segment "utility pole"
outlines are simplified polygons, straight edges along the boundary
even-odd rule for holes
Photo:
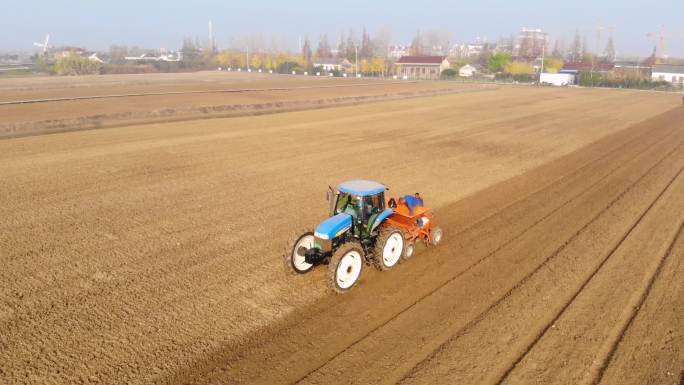
[[[246,49],[246,66],[248,70],[250,66],[249,63],[249,47],[247,44]]]
[[[546,42],[543,42],[542,45],[542,52],[541,63],[539,80],[539,84],[541,84],[541,79],[544,69],[545,50],[545,48]]]
[[[359,76],[358,75],[358,45],[355,45],[355,77]]]

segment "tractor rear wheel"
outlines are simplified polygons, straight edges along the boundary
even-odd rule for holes
[[[305,232],[301,235],[292,237],[284,253],[284,260],[286,271],[293,273],[302,274],[306,273],[312,269],[314,265],[310,264],[305,261],[305,251],[314,247],[314,234],[311,232]]]
[[[402,230],[392,227],[382,228],[376,240],[374,251],[373,262],[376,268],[382,271],[388,270],[392,268],[400,261],[404,247],[404,236]]]
[[[346,293],[357,283],[360,276],[364,262],[364,254],[363,249],[360,243],[353,241],[341,245],[333,254],[328,265],[328,280],[331,287],[336,293]]]

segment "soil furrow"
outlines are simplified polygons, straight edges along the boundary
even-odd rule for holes
[[[541,266],[539,266],[512,287],[511,289],[492,305],[475,317],[472,321],[468,322],[464,328],[456,331],[457,335],[478,322],[486,316],[487,312],[510,295],[510,294],[521,285],[527,282],[528,279],[551,258],[559,253],[570,242],[589,225],[587,224],[571,236],[570,240],[565,242],[546,259],[542,262]],[[629,187],[621,193],[603,209],[598,212],[595,217],[591,219],[590,223],[596,220],[600,215],[611,207],[629,191],[632,189]],[[656,164],[651,167],[634,182],[635,183],[628,186],[633,186],[638,183],[666,158],[676,150],[676,146],[675,149],[670,150],[665,157],[660,159]],[[369,354],[370,345],[377,346],[378,342],[374,344],[369,342],[365,348],[359,350],[363,351],[365,355]],[[419,326],[421,317],[417,316],[412,318],[411,323],[420,328]],[[446,307],[446,303],[448,300],[449,295],[443,295],[440,301],[442,307]],[[382,382],[392,382],[392,380],[388,378],[388,373],[385,373]],[[327,371],[328,374],[335,373],[339,377],[340,375],[338,367],[337,371],[331,369]],[[382,341],[387,344],[388,337],[386,332],[385,334],[384,340],[380,339]],[[350,363],[346,362],[336,366],[344,366],[349,367]],[[356,376],[358,372],[354,372],[346,375]],[[540,227],[544,227],[552,229],[548,224]],[[428,313],[430,312],[424,309],[421,313]],[[396,351],[398,347],[396,347],[390,351]],[[377,378],[371,382],[380,381]],[[397,326],[393,332],[397,332]],[[404,324],[410,323],[407,320]],[[429,327],[427,324],[423,327]],[[563,224],[565,227],[567,224]],[[357,353],[356,357],[359,357]],[[403,357],[405,360],[407,357]]]
[[[639,217],[625,234],[619,241],[601,261],[596,270],[592,272],[552,320],[546,324],[542,330],[525,349],[523,352],[505,372],[497,383],[518,383],[532,380],[539,381],[539,377],[523,379],[518,377],[513,378],[515,372],[519,370],[523,367],[524,362],[533,351],[552,330],[557,333],[560,328],[558,325],[559,321],[572,307],[577,299],[584,294],[586,289],[596,280],[596,276],[600,274],[606,265],[610,260],[630,238],[647,215],[674,183],[681,174],[684,168],[682,167],[659,194],[656,198]],[[559,374],[550,372],[552,369],[545,365],[542,370],[544,371],[546,376],[555,376],[542,381],[547,382]],[[561,377],[564,381],[568,380],[568,377]],[[567,356],[564,356],[560,359],[567,360]],[[595,375],[598,368],[595,368],[593,372]],[[553,354],[557,355],[558,351],[554,350]]]
[[[471,264],[457,274],[428,293],[417,299],[408,307],[402,310],[386,321],[359,338],[343,350],[295,382],[301,382],[339,356],[346,353],[353,347],[373,334],[404,313],[411,310],[422,301],[438,292],[454,281],[478,266],[487,259],[495,255],[523,236],[536,226],[548,219],[566,206],[597,186],[600,182],[605,182],[605,178],[613,173],[618,169],[628,167],[629,163],[625,164],[623,163],[610,170],[602,176],[582,190],[579,194],[571,196],[568,200],[564,201],[549,212],[521,231],[472,264]],[[513,288],[470,322],[464,329],[460,330],[457,334],[461,334],[470,327],[486,316],[489,311],[503,301],[515,290],[522,285],[551,259],[555,257],[573,238],[566,242],[550,256],[545,259],[543,263],[513,286]],[[629,190],[629,187],[625,192],[613,201],[584,227],[572,236],[576,236],[581,232],[600,215],[607,210]],[[642,151],[636,154],[632,159],[636,158],[640,155],[652,148],[655,144],[662,143],[667,139],[651,144]],[[674,149],[663,158],[664,159],[677,149]],[[660,163],[657,163],[652,167],[654,168]],[[505,207],[508,208],[512,207],[513,205]],[[649,169],[647,173],[653,170]],[[635,184],[641,180],[640,178]]]
[[[684,306],[684,287],[681,283],[684,276],[684,238],[680,233],[651,290],[619,342],[601,378],[600,384],[631,385],[655,384],[664,385],[680,385],[684,379],[684,314],[681,310]]]
[[[680,226],[662,258],[658,261],[657,266],[648,273],[648,278],[643,286],[638,289],[635,295],[626,308],[628,310],[621,320],[612,336],[608,338],[603,347],[598,353],[585,378],[589,380],[583,382],[593,385],[600,383],[607,368],[624,336],[638,314],[651,291],[656,279],[660,276],[662,269],[668,258],[670,258],[674,247],[678,239],[680,239],[684,228],[684,221]]]
[[[284,352],[288,350],[285,348],[286,350],[279,354],[277,355],[282,356],[286,356],[289,354]],[[282,379],[278,380],[272,378],[271,381],[280,382],[284,381]],[[232,376],[229,375],[228,377],[234,379],[235,381],[239,381],[237,379],[234,375]],[[252,382],[257,380],[257,378],[250,378],[252,379],[251,380],[247,382]],[[423,273],[421,269],[421,272],[416,272],[417,277],[418,276]],[[269,380],[264,378],[260,378],[265,382],[269,382]],[[349,343],[345,345],[345,347],[349,347],[347,346],[355,341],[350,341]],[[254,359],[254,362],[258,362],[261,360],[257,359]],[[308,320],[303,322],[308,323],[312,320]],[[663,150],[658,149],[660,150],[653,152],[656,153]],[[300,318],[300,321],[302,321],[306,318]],[[580,185],[583,189],[585,186],[580,184]],[[315,320],[314,322],[311,322],[311,324],[316,324]],[[345,316],[339,315],[338,316],[342,318]],[[426,261],[424,261],[420,263],[426,263]],[[240,364],[236,362],[237,365],[240,366]],[[575,189],[579,186],[574,186]],[[280,330],[281,333],[284,330]],[[320,338],[323,339],[322,335]],[[549,200],[547,199],[545,198],[545,200]],[[249,361],[251,360],[247,360],[245,361]]]

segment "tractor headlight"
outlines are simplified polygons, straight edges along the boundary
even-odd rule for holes
[[[422,217],[417,220],[417,222],[418,226],[422,228],[426,226],[428,224],[429,220],[429,219],[425,217]]]
[[[324,240],[328,240],[329,238],[327,234],[323,234],[318,232],[315,232],[314,236],[316,237]]]

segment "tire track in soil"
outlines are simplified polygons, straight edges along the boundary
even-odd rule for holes
[[[684,329],[684,315],[681,311],[684,307],[684,286],[681,279],[684,275],[684,238],[680,234],[666,262],[643,305],[639,307],[639,312],[621,340],[602,377],[600,384],[639,385],[648,383],[663,385],[683,385],[684,377]]]
[[[587,286],[606,263],[615,253],[641,222],[647,214],[682,173],[684,170],[683,166],[668,183],[665,187],[651,203],[641,214],[619,241],[616,245],[614,245],[602,260],[598,266],[581,285],[579,289],[573,294],[568,302],[564,305],[559,313],[543,328],[542,332],[535,337],[531,344],[526,347],[523,353],[513,362],[496,383],[498,385],[503,384],[515,369],[537,344],[566,311]],[[675,150],[680,148],[682,146],[678,146]]]
[[[586,224],[542,262],[540,265],[516,284],[503,296],[498,299],[483,312],[466,324],[464,328],[458,331],[455,335],[457,337],[463,334],[479,322],[483,320],[491,310],[503,302],[515,291],[523,285],[536,273],[552,259],[555,257],[569,244],[592,223],[623,197],[637,184],[650,174],[653,169],[654,169],[683,145],[681,143],[670,151],[655,164],[651,167],[624,191],[616,198],[612,201]],[[311,372],[306,376],[298,381],[299,382],[326,365],[338,356],[328,361],[315,370]],[[386,324],[400,316],[402,314],[398,314],[386,323]],[[432,295],[447,284],[441,286],[429,295]],[[503,247],[494,252],[486,257],[489,257],[504,248]],[[411,307],[416,305],[425,298],[422,298]],[[354,343],[355,344],[368,337],[367,336]],[[345,351],[339,354],[344,353],[353,346],[349,346]],[[558,210],[554,210],[549,216],[550,216]],[[526,233],[531,227],[525,230]],[[440,347],[437,347],[432,354]],[[377,331],[380,327],[373,331]],[[467,269],[472,269],[472,266]]]
[[[320,89],[359,87],[377,86],[379,83],[356,83],[352,84],[344,84],[317,86],[279,87],[253,88],[239,88],[212,90],[199,90],[177,91],[117,94],[99,95],[92,95],[69,97],[62,97],[38,99],[31,99],[4,101],[0,101],[0,106],[7,105],[44,103],[65,101],[120,98],[133,97],[157,96],[199,94],[218,93],[247,93],[277,91],[290,91]],[[391,85],[417,83],[417,81],[409,81],[405,82],[393,82],[381,83]]]
[[[381,327],[387,323],[387,322],[391,321],[391,319],[387,321],[378,327]],[[394,318],[393,316],[392,320]],[[347,349],[349,348],[348,346]]]
[[[646,300],[650,294],[656,280],[661,274],[662,269],[666,262],[671,256],[674,248],[677,242],[681,237],[684,230],[684,221],[680,225],[666,252],[660,259],[657,266],[648,279],[645,285],[638,290],[639,292],[638,300],[634,304],[630,303],[628,308],[632,310],[628,314],[622,321],[618,329],[617,335],[609,341],[609,348],[605,351],[600,352],[600,360],[598,365],[592,365],[587,375],[590,380],[585,382],[594,385],[598,384],[602,381],[605,371],[610,364],[615,353],[618,347],[624,338],[626,333],[641,310]]]
[[[449,380],[459,379],[461,383],[490,383],[496,379],[482,380],[489,373],[497,373],[498,362],[507,361],[507,357],[514,358],[515,346],[522,346],[525,340],[529,340],[537,325],[541,325],[559,305],[552,303],[552,299],[561,298],[575,286],[594,267],[595,262],[605,251],[603,244],[616,242],[619,234],[604,229],[613,228],[619,223],[625,223],[621,227],[627,228],[634,218],[638,217],[640,208],[651,203],[660,192],[671,174],[669,162],[652,173],[648,180],[642,181],[641,186],[630,193],[593,225],[575,242],[531,280],[530,283],[512,297],[472,330],[440,346],[439,351],[426,359],[427,363],[410,374],[411,383],[450,383]],[[632,205],[635,200],[646,200],[643,205]],[[684,159],[678,154],[677,164],[682,165]],[[639,198],[645,195],[644,188],[647,188],[647,200]],[[658,174],[660,180],[657,184],[652,181]],[[652,221],[651,215],[647,221]],[[674,194],[668,193],[669,198]]]
[[[488,220],[500,213],[528,199],[532,196],[550,188],[556,184],[563,180],[579,174],[583,171],[599,162],[613,157],[620,152],[637,142],[646,139],[648,141],[650,134],[644,132],[643,134],[627,142],[622,144],[618,147],[607,151],[597,158],[588,160],[585,164],[569,173],[561,176],[549,182],[538,189],[533,191],[528,195],[509,203],[502,208],[473,222],[466,224],[466,227],[457,231],[454,236],[460,235]],[[653,143],[642,151],[635,155],[632,159],[642,154],[648,149],[668,139],[663,139],[657,143]],[[608,175],[623,166],[619,166],[607,173]],[[676,130],[672,129],[668,134],[671,134]]]
[[[347,351],[403,314],[412,309],[421,302],[441,290],[449,284],[472,270],[486,260],[490,258],[520,238],[529,231],[587,192],[602,182],[619,169],[626,167],[626,163],[619,165],[608,172],[600,179],[591,184],[577,195],[570,198],[523,230],[515,236],[499,246],[489,253],[447,281],[441,284],[427,294],[419,298],[408,307],[404,309],[382,324],[378,326],[359,338],[346,348],[299,379],[295,383],[301,382]],[[634,186],[677,149],[675,148],[653,166],[632,185],[593,218],[550,256],[545,259],[538,267],[520,281],[508,292],[495,302],[457,334],[460,335],[486,317],[487,313],[507,299],[510,295],[527,281],[553,258],[559,254],[571,241],[620,199]],[[645,149],[634,156],[632,160],[655,146],[666,141],[667,138],[659,142],[650,145]],[[464,233],[468,229],[460,231],[457,235]]]

